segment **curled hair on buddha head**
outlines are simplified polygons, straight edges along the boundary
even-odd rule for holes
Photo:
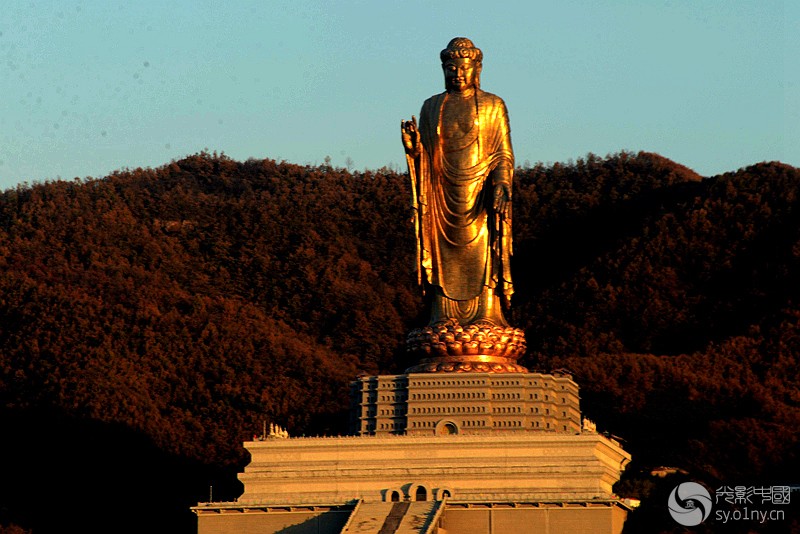
[[[464,58],[468,58],[478,63],[482,63],[482,51],[474,45],[470,39],[463,37],[456,37],[451,40],[445,49],[441,51],[440,56],[442,63],[446,62],[449,59]]]

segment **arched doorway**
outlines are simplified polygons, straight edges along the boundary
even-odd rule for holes
[[[435,427],[435,435],[457,435],[460,431],[458,424],[451,420],[440,420]]]
[[[426,501],[427,499],[427,491],[425,487],[423,486],[418,486],[415,493],[415,500],[418,501]]]
[[[391,491],[390,496],[390,502],[399,502],[400,500],[400,493],[397,491]]]

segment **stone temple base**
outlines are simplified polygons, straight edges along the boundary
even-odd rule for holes
[[[537,502],[470,503],[444,500],[431,502],[391,503],[368,503],[360,501],[338,506],[256,506],[233,503],[205,503],[194,508],[198,518],[198,534],[373,534],[387,532],[398,534],[514,534],[533,532],[540,534],[621,534],[629,507],[617,500]]]
[[[629,508],[617,500],[590,502],[566,501],[557,502],[469,503],[450,501],[399,503],[366,503],[362,501],[340,506],[250,506],[233,503],[208,503],[195,507],[199,534],[373,534],[387,532],[398,534],[517,534],[531,532],[539,534],[621,534]]]
[[[355,437],[270,439],[244,443],[252,461],[238,477],[246,489],[237,503],[250,505],[309,504],[328,505],[362,499],[367,502],[447,499],[468,502],[494,502],[604,500],[613,498],[612,487],[631,458],[617,443],[593,431],[577,434],[539,434],[499,435],[489,439],[482,435]]]
[[[239,477],[246,491],[235,503],[200,503],[192,510],[197,514],[199,534],[239,533],[243,532],[352,533],[400,532],[404,533],[491,534],[524,532],[620,534],[628,508],[613,495],[612,487],[631,458],[616,442],[594,432],[576,434],[531,434],[499,435],[490,439],[480,435],[353,437],[269,439],[244,443],[252,460]]]
[[[424,373],[370,376],[361,377],[351,384],[351,433],[361,435],[409,435],[430,436],[446,434],[480,434],[491,436],[512,433],[529,433],[558,432],[573,434],[581,432],[581,422],[579,388],[568,373]]]
[[[285,534],[507,534],[525,532],[548,534],[620,534],[629,508],[613,494],[612,487],[631,458],[616,441],[599,434],[580,416],[579,389],[566,369],[547,374],[504,370],[479,372],[480,367],[459,370],[359,377],[351,386],[351,437],[291,438],[278,431],[263,439],[244,443],[252,461],[239,476],[245,491],[235,502],[200,503],[192,509],[198,517],[198,534],[280,533]],[[479,360],[482,355],[451,356],[462,365]],[[500,364],[496,353],[491,364]]]

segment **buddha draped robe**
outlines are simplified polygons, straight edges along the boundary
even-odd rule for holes
[[[501,98],[476,88],[468,115],[458,115],[460,128],[443,122],[449,99],[460,98],[444,93],[430,97],[422,106],[419,125],[421,151],[417,157],[407,156],[410,172],[414,185],[418,250],[418,269],[420,282],[430,284],[433,295],[431,323],[453,318],[464,324],[486,321],[498,325],[507,325],[502,313],[499,297],[510,298],[513,292],[510,265],[512,250],[510,196],[507,217],[493,211],[494,187],[502,183],[507,185],[510,195],[514,164],[507,110]],[[466,132],[463,124],[470,124]]]

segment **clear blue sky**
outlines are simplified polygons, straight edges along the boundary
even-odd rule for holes
[[[161,0],[157,1],[69,0],[3,0],[0,15],[0,189],[53,178],[100,177],[116,169],[159,166],[206,148],[240,160],[265,157],[318,165],[328,154],[339,167],[350,157],[356,170],[403,163],[399,121],[417,113],[424,98],[444,90],[438,54],[453,36],[468,36],[484,51],[483,88],[507,100],[517,163],[555,162],[623,150],[657,152],[708,176],[766,160],[778,160],[800,167],[800,2],[767,0],[633,0],[481,2],[467,1],[373,1]]]

